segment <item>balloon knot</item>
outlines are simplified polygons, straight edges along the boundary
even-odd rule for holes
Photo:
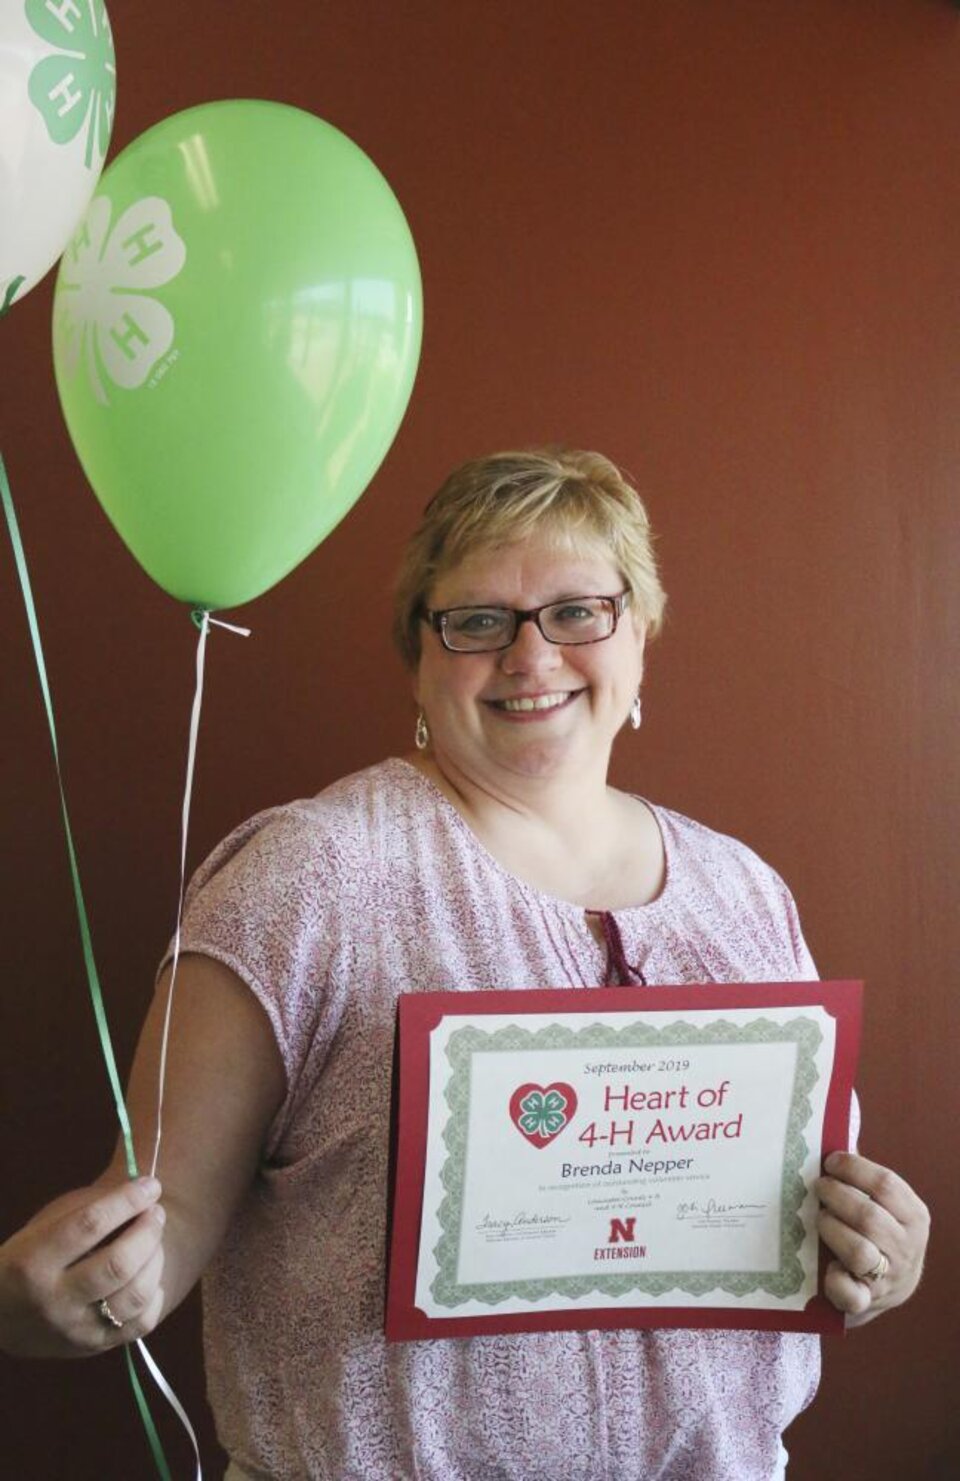
[[[213,616],[214,609],[202,607],[196,607],[191,612],[191,619],[198,630],[203,631],[205,619],[211,625],[241,636],[250,636],[250,629],[223,621]]]

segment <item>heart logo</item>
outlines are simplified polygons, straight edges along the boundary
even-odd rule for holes
[[[531,1082],[520,1086],[512,1095],[509,1106],[510,1117],[519,1131],[535,1147],[542,1150],[560,1134],[573,1118],[577,1105],[577,1096],[572,1087],[564,1082],[554,1082],[547,1086],[541,1086]]]

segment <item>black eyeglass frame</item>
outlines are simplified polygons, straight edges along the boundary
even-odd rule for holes
[[[544,640],[556,646],[584,646],[608,640],[616,632],[620,618],[630,601],[631,593],[629,589],[616,595],[595,594],[575,596],[544,604],[534,609],[516,609],[490,604],[475,606],[459,606],[447,609],[422,609],[421,617],[438,635],[445,650],[461,656],[503,651],[515,642],[521,626],[524,622],[533,621]],[[599,637],[582,639],[553,639],[542,629],[541,614],[549,609],[587,601],[599,601],[610,604],[612,623],[610,631]],[[446,621],[454,612],[488,611],[508,613],[514,620],[513,631],[507,641],[486,648],[456,648],[451,646],[446,633]]]

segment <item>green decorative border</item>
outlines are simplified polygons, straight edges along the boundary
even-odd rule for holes
[[[434,1250],[439,1270],[430,1290],[438,1306],[456,1308],[470,1299],[492,1307],[510,1298],[536,1302],[555,1295],[575,1299],[594,1294],[619,1298],[633,1292],[656,1297],[675,1289],[695,1297],[717,1290],[742,1298],[760,1290],[783,1300],[801,1291],[805,1275],[798,1256],[805,1235],[799,1212],[807,1192],[800,1170],[809,1152],[803,1132],[812,1114],[809,1095],[819,1078],[815,1057],[824,1037],[816,1020],[801,1016],[781,1024],[762,1017],[742,1026],[723,1019],[705,1027],[679,1022],[658,1029],[639,1021],[617,1030],[595,1022],[578,1031],[555,1023],[534,1031],[513,1023],[492,1032],[471,1026],[452,1031],[445,1051],[453,1072],[445,1094],[451,1113],[442,1137],[448,1153],[439,1175],[445,1191],[437,1216],[443,1233]],[[595,1048],[614,1051],[654,1047],[662,1051],[694,1046],[795,1042],[798,1053],[786,1135],[780,1223],[780,1265],[778,1271],[669,1272],[577,1275],[462,1285],[456,1279],[465,1182],[468,1114],[473,1056],[481,1053]]]

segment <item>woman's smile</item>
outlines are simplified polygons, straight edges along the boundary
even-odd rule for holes
[[[562,708],[566,708],[582,693],[582,689],[574,689],[534,694],[525,694],[495,699],[487,699],[483,702],[512,721],[535,721],[549,718],[551,714]]]

